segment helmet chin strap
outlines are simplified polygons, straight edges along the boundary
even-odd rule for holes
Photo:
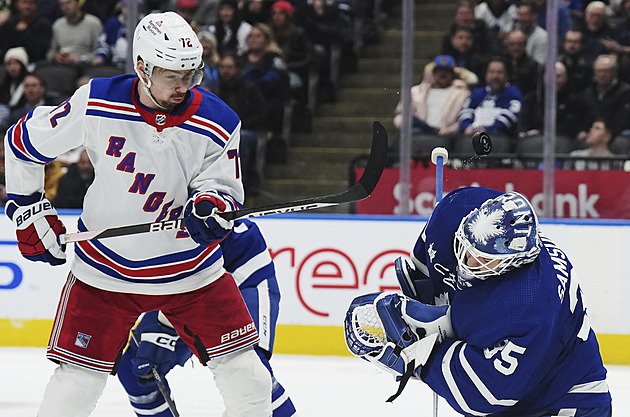
[[[145,83],[143,79],[140,76],[141,84],[142,82],[142,87],[153,103],[161,109],[164,110],[168,110],[168,108],[158,103],[157,101],[152,94],[150,90],[151,81],[149,77],[147,77],[148,79],[148,83]]]
[[[135,69],[136,73],[138,76],[142,85],[144,91],[155,105],[159,108],[163,110],[170,110],[164,106],[157,102],[157,101],[151,92],[150,87],[152,83],[151,80],[150,73],[152,73],[152,68],[146,63],[142,71],[143,75],[137,66]],[[143,74],[147,81],[144,81]]]

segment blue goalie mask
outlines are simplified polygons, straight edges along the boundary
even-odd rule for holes
[[[533,208],[527,199],[520,194],[513,191],[485,201],[479,208],[472,211],[462,220],[456,232],[454,242],[454,252],[458,262],[458,269],[459,277],[465,281],[469,281],[474,278],[483,280],[491,276],[500,275],[510,270],[532,262],[536,259],[541,249],[538,220]]]

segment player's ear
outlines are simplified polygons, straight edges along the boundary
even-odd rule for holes
[[[138,58],[136,62],[136,72],[139,77],[144,84],[148,84],[149,80],[148,74],[145,65],[144,61],[142,59]]]

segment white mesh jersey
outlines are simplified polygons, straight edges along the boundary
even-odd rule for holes
[[[45,165],[61,154],[78,146],[84,146],[95,169],[95,179],[85,197],[83,211],[78,224],[79,231],[99,229],[180,218],[190,192],[216,190],[232,205],[227,210],[240,208],[244,197],[240,174],[238,148],[240,136],[240,119],[230,108],[214,95],[203,90],[192,89],[187,103],[171,115],[153,111],[140,104],[137,91],[138,78],[132,74],[117,77],[92,80],[89,84],[78,89],[71,98],[57,107],[42,106],[36,108],[8,130],[6,137],[7,192],[13,197],[27,196],[43,190]],[[145,294],[166,294],[186,292],[200,288],[214,281],[224,273],[221,249],[218,245],[199,247],[182,229],[150,234],[125,236],[75,244],[75,259],[71,267],[76,277],[92,286],[111,291]]]

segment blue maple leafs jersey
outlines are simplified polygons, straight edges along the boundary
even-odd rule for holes
[[[453,408],[463,414],[477,416],[503,412],[507,415],[528,415],[548,409],[601,407],[609,405],[611,400],[597,341],[589,323],[580,288],[566,254],[542,235],[543,248],[535,261],[501,275],[477,280],[469,287],[457,285],[457,262],[453,253],[453,238],[462,218],[485,201],[502,194],[494,190],[478,187],[458,189],[452,192],[439,203],[417,241],[412,256],[416,265],[428,275],[433,287],[432,299],[438,304],[450,303],[451,321],[458,339],[447,339],[435,349],[429,362],[422,368],[421,377],[433,390],[446,399]]]

